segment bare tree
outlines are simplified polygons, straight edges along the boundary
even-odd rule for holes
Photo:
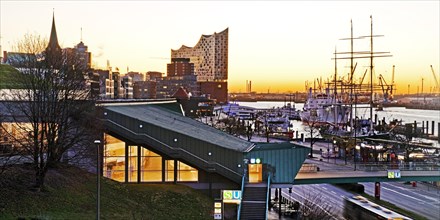
[[[44,179],[48,169],[57,165],[68,150],[78,146],[88,146],[95,134],[91,130],[95,125],[94,103],[91,99],[90,89],[86,80],[86,70],[81,60],[75,52],[52,47],[46,47],[47,42],[39,36],[31,35],[25,35],[24,39],[18,42],[16,48],[17,52],[8,57],[8,63],[17,68],[19,73],[14,81],[16,87],[9,90],[6,106],[12,119],[11,123],[14,129],[9,135],[13,140],[31,160],[35,171],[35,187],[40,191],[44,186]]]
[[[311,147],[310,157],[313,158],[313,146],[316,141],[317,141],[316,138],[320,134],[319,129],[320,128],[319,119],[315,111],[312,111],[308,117],[306,117],[304,130],[310,134],[310,149]]]
[[[414,139],[412,138],[419,137],[420,133],[413,124],[406,124],[404,125],[398,125],[394,128],[390,134],[390,135],[393,139],[403,143],[403,147],[405,152],[405,162],[409,162],[410,160],[409,155],[416,150],[415,146],[410,145],[410,142]]]
[[[304,190],[303,195],[304,193],[303,199],[299,208],[302,218],[300,219],[320,219],[325,220],[330,219],[334,219],[333,215],[334,217],[335,208],[333,207],[328,203],[323,200],[323,197],[316,193],[314,194],[310,192],[305,192]]]

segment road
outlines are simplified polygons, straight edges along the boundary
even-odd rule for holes
[[[333,219],[344,219],[342,215],[344,204],[343,199],[344,195],[348,197],[354,195],[330,184],[315,184],[313,185],[296,185],[292,187],[292,193],[290,194],[288,189],[282,189],[282,196],[288,198],[288,199],[293,198],[293,199],[301,202],[307,199],[314,201],[318,206],[330,208],[330,213],[333,217]],[[275,194],[275,189],[272,189],[272,198]]]
[[[381,199],[394,204],[402,208],[413,212],[432,220],[436,220],[440,219],[440,189],[423,183],[418,183],[417,187],[397,182],[383,182],[381,185]],[[292,193],[290,194],[288,189],[283,189],[282,192],[283,197],[290,198],[302,202],[306,198],[315,198],[315,196],[320,196],[316,204],[323,207],[327,206],[331,207],[331,213],[335,219],[345,219],[342,217],[343,205],[343,196],[349,197],[354,195],[353,194],[330,184],[315,184],[313,185],[296,185],[292,186]],[[362,183],[365,187],[365,192],[370,195],[374,196],[374,183]],[[272,189],[272,197],[275,197],[275,189]]]
[[[383,200],[395,204],[395,205],[423,216],[429,219],[436,220],[440,219],[440,189],[423,183],[418,183],[417,187],[412,187],[412,186],[397,182],[381,182],[381,200]],[[362,183],[365,187],[365,193],[374,196],[374,183]]]

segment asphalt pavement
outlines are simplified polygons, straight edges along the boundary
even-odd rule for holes
[[[436,220],[440,220],[440,188],[426,183],[417,182],[416,187],[414,187],[410,184],[406,184],[399,182],[381,182],[381,200],[389,202],[395,204],[395,205],[423,216],[429,219]],[[365,187],[365,193],[374,196],[374,183],[362,183]]]

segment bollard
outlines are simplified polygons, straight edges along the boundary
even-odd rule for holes
[[[440,142],[440,123],[438,123],[438,131],[437,129],[438,133],[437,135],[438,141],[439,144]]]
[[[377,121],[378,117],[376,113],[375,115],[374,118],[374,124],[378,125],[377,124]]]
[[[429,121],[426,121],[426,134],[429,134]]]
[[[422,128],[421,133],[424,134],[425,126],[425,124],[423,120],[422,123]]]
[[[434,135],[434,134],[435,130],[434,132],[435,128],[435,121],[432,121],[431,132],[432,135]]]
[[[414,131],[412,132],[416,133],[417,131],[417,123],[418,122],[414,121]]]
[[[375,182],[375,191],[374,196],[375,194],[375,199],[380,200],[380,182]]]

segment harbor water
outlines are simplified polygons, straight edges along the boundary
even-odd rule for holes
[[[381,111],[377,111],[373,108],[373,118],[376,113],[379,121],[385,118],[386,123],[395,119],[402,120],[402,124],[408,123],[412,123],[417,122],[417,127],[422,127],[422,120],[425,124],[425,129],[427,120],[428,121],[429,131],[427,132],[431,133],[432,120],[434,123],[434,135],[438,135],[438,124],[440,121],[440,111],[438,110],[408,109],[404,107],[386,107]],[[260,102],[235,102],[241,106],[247,106],[256,108],[261,109],[267,109],[281,107],[285,105],[285,102],[258,101]],[[353,105],[353,111],[357,110],[356,111],[356,116],[359,118],[369,119],[370,115],[369,108],[367,104],[362,104],[360,105],[356,105],[356,109]],[[298,131],[300,133],[305,133],[304,126],[301,121],[292,121],[293,129],[294,131]],[[304,103],[292,103],[298,111],[303,109]]]

